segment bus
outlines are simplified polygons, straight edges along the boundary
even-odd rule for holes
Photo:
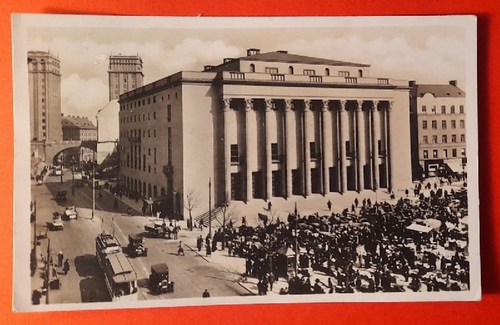
[[[112,234],[103,233],[96,237],[96,256],[99,264],[104,272],[105,283],[112,301],[138,301],[138,294],[137,275],[128,259],[123,253],[119,242]]]

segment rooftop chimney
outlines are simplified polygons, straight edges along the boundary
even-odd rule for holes
[[[414,87],[416,85],[416,81],[415,80],[411,80],[410,82],[409,80],[409,87]]]
[[[248,49],[247,50],[247,56],[257,55],[260,54],[260,49],[254,48],[250,48]]]
[[[233,58],[224,58],[223,61],[224,65],[225,64],[234,60],[236,59]]]
[[[457,87],[457,80],[451,80],[450,79],[449,84],[455,87]]]

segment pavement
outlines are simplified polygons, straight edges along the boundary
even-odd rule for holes
[[[405,196],[404,190],[395,193],[396,199],[390,199],[388,191],[382,189],[377,191],[366,190],[359,193],[351,191],[344,194],[336,193],[331,193],[327,195],[314,194],[307,198],[297,196],[290,199],[278,198],[271,199],[272,207],[268,210],[268,202],[261,200],[253,200],[247,203],[241,202],[232,202],[227,211],[226,220],[232,219],[235,226],[241,225],[241,216],[246,216],[247,224],[256,226],[259,222],[258,213],[267,215],[272,223],[278,218],[285,220],[289,213],[293,213],[296,205],[299,214],[304,215],[316,213],[323,215],[329,215],[333,212],[339,213],[346,208],[350,209],[356,197],[360,202],[364,198],[369,198],[373,202],[384,202],[394,203],[398,199]],[[227,250],[222,250],[220,246],[209,256],[205,256],[205,250],[198,251],[196,247],[196,238],[201,235],[204,239],[208,233],[208,228],[205,227],[201,230],[195,227],[191,232],[187,227],[186,220],[176,222],[182,228],[179,237],[183,239],[186,248],[197,254],[209,263],[215,263],[229,272],[242,275],[237,282],[251,294],[258,295],[257,278],[245,277],[245,258],[229,256]],[[44,249],[43,245],[37,249],[38,255],[37,275],[32,277],[32,288],[42,288],[45,263],[39,255]],[[288,284],[285,278],[279,278],[267,295],[278,295],[283,290],[288,288]],[[317,279],[324,285],[325,292],[329,291],[326,287],[329,277],[323,273],[315,272],[309,269],[311,284]],[[125,197],[118,199],[137,212],[142,210],[142,201],[137,201]],[[220,225],[215,219],[212,229],[213,234]],[[398,284],[404,286],[408,284],[404,279],[398,279]],[[457,183],[447,187],[458,189],[462,183]],[[158,220],[153,216],[143,216],[152,222]],[[329,199],[332,203],[331,211],[326,207]],[[61,268],[56,268],[56,272],[63,277]],[[51,291],[51,294],[57,294],[57,291]],[[46,298],[42,297],[42,305]],[[434,180],[427,180],[434,184]],[[336,280],[332,279],[334,285]],[[412,189],[408,190],[413,194]],[[410,199],[415,198],[410,195]]]

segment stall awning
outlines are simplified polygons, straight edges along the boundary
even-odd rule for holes
[[[455,173],[459,173],[463,172],[463,169],[461,163],[457,161],[449,161],[445,163],[447,164],[447,166]]]
[[[432,229],[432,228],[427,226],[416,224],[418,223],[412,223],[411,225],[407,227],[407,229],[417,231],[419,232],[426,233],[430,232]]]

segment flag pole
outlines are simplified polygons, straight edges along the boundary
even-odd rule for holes
[[[212,220],[211,215],[211,178],[209,178],[209,237],[211,237],[211,218]]]
[[[297,208],[297,204],[295,201],[295,210],[294,208],[295,220],[295,276],[298,276],[298,236],[297,221],[298,217]]]

